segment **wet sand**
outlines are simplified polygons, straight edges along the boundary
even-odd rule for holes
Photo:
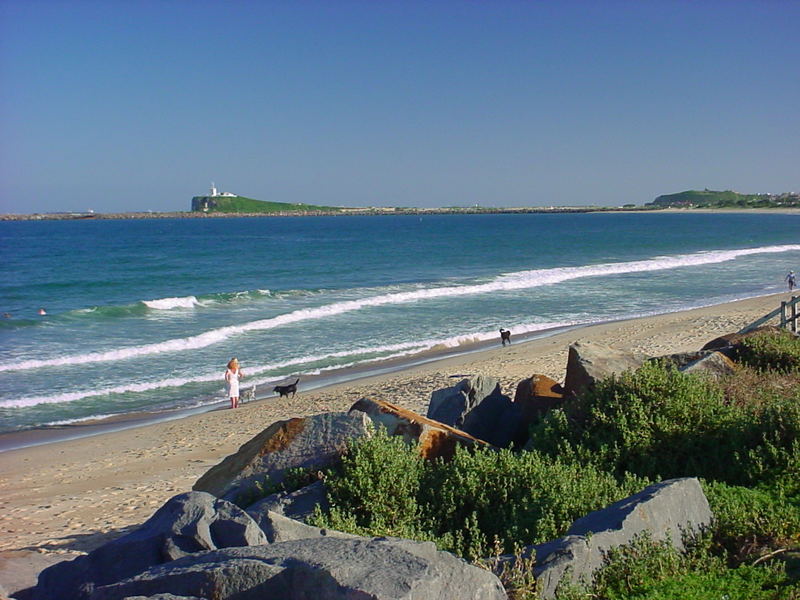
[[[308,391],[301,388],[296,398],[271,398],[245,404],[238,410],[217,410],[170,421],[0,453],[0,586],[10,593],[35,582],[35,574],[46,565],[92,550],[146,520],[171,496],[188,490],[203,473],[276,420],[331,411],[345,411],[361,397],[380,398],[425,415],[431,391],[452,385],[465,376],[481,374],[499,378],[504,393],[512,396],[519,380],[540,373],[563,382],[569,344],[578,341],[593,341],[654,356],[696,350],[715,337],[738,330],[775,309],[791,296],[786,293],[682,312],[584,327],[529,341],[512,340],[512,344],[460,355]]]

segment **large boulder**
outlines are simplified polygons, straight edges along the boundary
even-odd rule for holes
[[[742,343],[747,338],[769,332],[774,333],[784,331],[779,326],[769,326],[762,326],[744,333],[734,333],[728,334],[715,338],[704,345],[701,350],[719,350],[724,352],[734,359],[735,351]]]
[[[317,505],[326,512],[329,508],[324,481],[320,480],[292,492],[280,492],[268,496],[247,507],[246,512],[258,520],[253,514],[268,511],[280,514],[292,519],[305,522],[314,512]]]
[[[362,538],[348,539],[326,537],[285,542],[257,547],[233,548],[203,553],[151,569],[135,577],[96,589],[91,600],[122,600],[136,595],[147,596],[161,593],[227,600],[259,600],[270,598],[285,600],[351,600],[357,598],[380,600],[499,600],[507,598],[499,579],[489,571],[471,565],[446,552],[437,551],[433,543],[383,538]]]
[[[467,433],[381,400],[364,398],[354,403],[349,412],[365,414],[377,425],[384,427],[389,435],[400,435],[408,442],[418,442],[421,455],[428,459],[441,458],[451,458],[457,445],[480,445],[486,447],[492,447],[487,443]]]
[[[488,397],[501,394],[499,383],[496,378],[481,376],[464,379],[455,385],[451,387],[433,391],[426,416],[435,421],[466,431],[463,426],[467,414]]]
[[[268,510],[260,510],[250,514],[264,532],[269,543],[276,543],[285,541],[323,537],[353,538],[358,536],[330,529],[315,527]]]
[[[88,598],[94,587],[116,582],[140,573],[152,566],[175,560],[200,551],[229,547],[265,544],[268,539],[254,520],[241,509],[233,504],[203,492],[187,492],[171,498],[138,529],[99,548],[84,556],[54,565],[41,573],[33,595],[34,600],[75,600]]]
[[[583,392],[594,387],[596,382],[609,377],[614,374],[620,374],[624,372],[637,369],[643,364],[647,357],[637,353],[631,353],[618,350],[599,343],[586,341],[573,343],[569,348],[566,376],[564,385],[565,393],[578,396]]]
[[[167,593],[165,594],[157,594],[150,596],[132,596],[125,599],[127,600],[202,600],[204,599],[194,596],[178,596],[171,594]]]
[[[537,558],[534,571],[542,599],[554,598],[557,587],[565,579],[574,584],[591,585],[594,574],[604,563],[604,555],[613,548],[630,544],[639,536],[647,532],[653,540],[670,542],[679,550],[684,549],[684,537],[696,535],[711,523],[712,514],[697,478],[680,478],[666,481],[649,486],[639,493],[576,520],[569,529],[566,537],[526,548],[522,556]]]
[[[715,351],[707,354],[691,362],[680,368],[681,372],[703,374],[716,379],[733,374],[736,368],[735,363],[727,356],[723,352]]]
[[[453,387],[436,390],[432,393],[427,414],[428,418],[458,429],[498,447],[508,447],[520,437],[524,437],[527,430],[521,423],[521,408],[513,404],[510,398],[502,394],[498,380],[490,377],[478,376],[462,380]]]
[[[238,451],[207,471],[193,486],[194,490],[208,492],[216,496],[240,503],[258,487],[268,481],[274,483],[282,481],[286,470],[292,468],[322,468],[337,463],[351,439],[370,435],[370,420],[360,413],[325,413],[306,417],[277,421],[240,447]]]
[[[524,420],[529,422],[544,415],[548,411],[563,405],[565,398],[563,387],[553,379],[545,375],[535,374],[529,378],[521,380],[517,385],[514,398],[514,403],[520,406]]]
[[[505,420],[516,424],[511,443],[516,448],[524,447],[529,438],[530,426],[541,418],[547,412],[562,405],[565,401],[563,389],[559,383],[547,376],[537,374],[522,380],[517,384],[512,407],[513,410],[506,413]]]

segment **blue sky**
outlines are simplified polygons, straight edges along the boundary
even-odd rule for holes
[[[381,1],[85,1],[0,0],[0,212],[188,210],[191,196],[204,193],[213,179],[220,189],[263,200],[349,206],[505,206],[642,204],[663,193],[706,188],[758,192],[800,191],[800,2],[762,1],[529,2]]]

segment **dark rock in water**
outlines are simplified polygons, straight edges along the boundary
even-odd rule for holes
[[[565,537],[542,544],[527,547],[522,554],[525,558],[536,557],[534,572],[542,599],[555,599],[556,589],[563,579],[575,584],[590,585],[595,571],[603,565],[604,554],[614,548],[632,543],[640,535],[646,532],[656,541],[670,541],[679,551],[684,548],[684,537],[696,535],[711,523],[712,514],[697,478],[683,478],[664,481],[647,487],[643,491],[579,519],[572,524]],[[497,567],[514,562],[515,557],[502,557]]]
[[[593,388],[597,382],[613,375],[637,369],[643,364],[647,357],[640,354],[624,352],[604,345],[592,342],[576,342],[569,347],[569,351],[564,389],[567,394],[579,395],[584,391]]]
[[[443,458],[448,459],[452,457],[457,445],[482,445],[486,447],[492,447],[486,442],[457,429],[384,401],[363,398],[351,406],[351,413],[362,413],[368,416],[375,425],[383,427],[389,435],[402,436],[406,442],[418,442],[420,454],[426,459]]]
[[[194,490],[207,492],[231,501],[239,502],[267,479],[273,482],[282,482],[285,470],[292,468],[323,468],[338,462],[350,439],[369,435],[370,420],[360,413],[326,413],[276,422],[247,442],[234,454],[229,456],[205,473],[193,486]]]
[[[437,551],[432,543],[388,538],[358,539],[319,538],[286,542],[258,547],[234,548],[202,553],[156,567],[133,578],[96,589],[91,600],[122,600],[136,595],[145,596],[162,593],[226,600],[261,600],[265,599],[298,600],[353,600],[357,598],[379,600],[503,600],[507,598],[500,582],[491,572],[471,565],[446,552]]]
[[[246,509],[249,514],[258,520],[254,515],[266,511],[270,511],[287,517],[294,520],[305,522],[314,512],[316,505],[326,512],[329,506],[323,481],[317,481],[311,484],[292,492],[281,492],[270,495],[260,500]]]
[[[227,547],[263,544],[267,542],[266,536],[253,519],[237,506],[203,492],[188,492],[172,498],[138,529],[74,560],[60,563],[42,571],[33,594],[34,600],[75,600],[88,598],[95,587],[113,583],[140,573],[152,566],[175,560],[200,551]]]

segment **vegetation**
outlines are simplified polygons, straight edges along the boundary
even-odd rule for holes
[[[779,195],[763,194],[742,194],[731,191],[715,191],[706,189],[702,191],[692,190],[677,193],[658,196],[653,202],[644,205],[664,208],[669,207],[700,208],[777,208],[800,207],[800,194],[794,194],[788,193]]]
[[[635,476],[624,476],[618,481],[611,475],[590,466],[564,461],[536,452],[513,453],[509,451],[470,451],[461,447],[450,461],[423,461],[416,448],[407,446],[401,439],[380,432],[372,438],[355,442],[337,474],[327,480],[332,510],[327,514],[316,514],[316,526],[350,531],[362,535],[386,535],[435,541],[439,547],[471,559],[487,556],[498,547],[505,552],[512,552],[522,539],[526,544],[543,542],[563,535],[574,520],[640,490],[648,482]]]
[[[610,554],[592,589],[560,589],[563,600],[596,599],[740,598],[800,600],[800,347],[800,341],[789,333],[766,333],[745,341],[736,373],[719,381],[679,372],[666,363],[652,362],[635,371],[601,382],[594,390],[550,413],[532,427],[530,450],[518,453],[460,449],[451,461],[422,461],[416,449],[383,434],[353,443],[341,466],[325,475],[332,510],[315,514],[315,524],[367,535],[393,535],[429,541],[471,560],[509,552],[563,535],[574,519],[642,489],[649,482],[683,476],[700,477],[715,518],[711,529],[691,543],[682,555],[667,545],[645,538]],[[511,599],[538,599],[529,561],[519,561],[501,575]]]
[[[337,213],[343,210],[338,207],[320,206],[305,204],[300,204],[262,201],[240,196],[217,196],[213,197],[194,197],[192,208],[193,212],[226,213],[275,213],[275,214],[320,212],[329,213]]]

